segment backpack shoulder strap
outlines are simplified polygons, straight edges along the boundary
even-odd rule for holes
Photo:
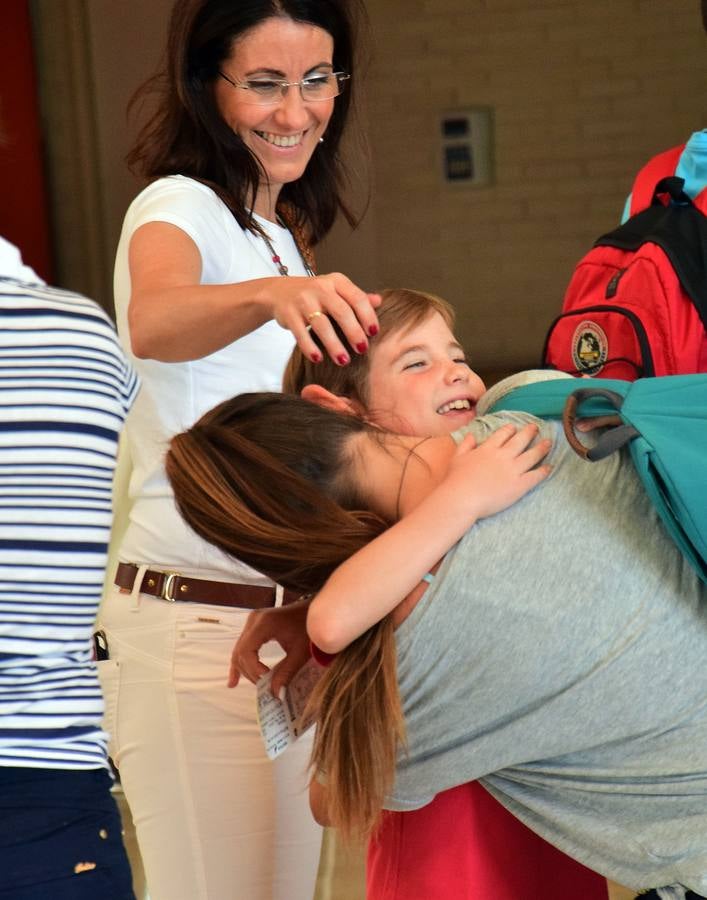
[[[630,216],[649,207],[652,201],[656,184],[663,178],[674,175],[677,166],[685,147],[684,143],[675,147],[656,155],[643,166],[636,175],[631,193]]]
[[[614,379],[593,378],[589,381],[576,378],[562,378],[536,382],[519,387],[500,397],[487,412],[495,412],[509,410],[527,412],[542,418],[551,418],[562,419],[566,402],[569,395],[588,385],[604,391],[596,390],[585,404],[586,414],[594,417],[616,414],[616,406],[607,399],[607,391],[624,397],[631,387],[631,382]]]

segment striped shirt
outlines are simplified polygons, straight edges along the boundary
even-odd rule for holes
[[[119,433],[137,389],[136,377],[123,355],[110,320],[91,300],[61,290],[4,277],[0,267],[0,766],[90,769],[107,766],[106,737],[100,726],[103,707],[91,645],[91,633],[102,591],[112,515],[111,492]]]

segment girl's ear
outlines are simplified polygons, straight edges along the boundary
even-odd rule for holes
[[[301,392],[301,397],[306,400],[322,407],[341,414],[350,415],[360,418],[364,418],[365,411],[359,402],[352,399],[334,394],[321,385],[315,384],[309,384],[304,387]]]

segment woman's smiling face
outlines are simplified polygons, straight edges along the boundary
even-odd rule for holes
[[[222,63],[221,70],[226,78],[218,78],[214,86],[216,102],[223,119],[259,160],[267,176],[267,183],[261,183],[253,208],[259,214],[272,219],[278,195],[283,185],[301,177],[327,126],[334,108],[335,99],[304,102],[298,87],[290,87],[278,103],[271,106],[260,106],[249,101],[248,92],[229,83],[226,79],[239,83],[250,80],[267,79],[295,82],[309,75],[333,72],[333,37],[322,28],[283,17],[272,17],[247,31],[235,41],[229,58]]]

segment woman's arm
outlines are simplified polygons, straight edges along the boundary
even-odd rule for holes
[[[549,473],[550,467],[537,465],[550,450],[550,440],[542,440],[529,447],[537,433],[537,425],[530,424],[517,431],[511,424],[498,428],[478,449],[469,435],[457,449],[445,477],[409,514],[337,568],[311,603],[307,619],[307,630],[313,642],[325,652],[337,653],[394,609],[431,569],[479,518],[491,515],[511,505],[542,481]]]
[[[271,277],[224,285],[200,285],[202,257],[194,241],[176,225],[153,221],[138,227],[131,239],[129,249],[131,293],[128,315],[132,351],[138,357],[173,362],[202,358],[226,346],[272,319],[292,332],[303,352],[310,357],[319,351],[309,335],[307,314],[320,309],[325,315],[315,317],[311,323],[333,359],[351,352],[350,347],[366,347],[369,333],[377,324],[374,308],[379,302],[378,296],[365,293],[343,275],[336,273],[314,277]],[[335,334],[328,317],[338,321],[351,346],[345,348]]]
[[[249,615],[244,628],[232,651],[228,682],[228,687],[235,687],[242,675],[254,684],[270,670],[260,659],[259,652],[264,645],[273,640],[280,644],[286,655],[274,666],[270,689],[273,695],[277,697],[281,688],[289,683],[292,678],[310,658],[310,643],[306,631],[306,617],[310,598],[306,597],[285,606],[253,611]]]

